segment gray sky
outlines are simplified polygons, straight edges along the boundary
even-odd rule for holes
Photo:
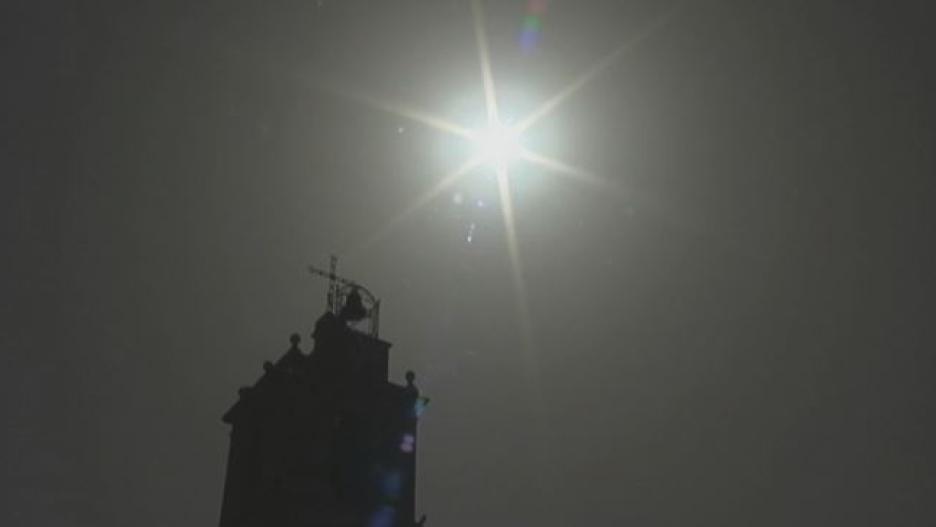
[[[485,20],[502,115],[520,117],[665,15],[673,15],[536,126],[523,140],[604,180],[594,185],[518,162],[511,170],[514,221],[525,293],[518,296],[493,170],[483,166],[390,229],[381,229],[471,152],[468,144],[347,97],[353,87],[473,127],[484,120],[484,101],[470,6],[460,1],[77,2],[26,0],[5,3],[3,8],[2,233],[4,241],[0,386],[3,414],[0,524],[12,526],[207,526],[217,521],[228,439],[220,416],[268,361],[285,352],[292,331],[307,337],[324,304],[324,283],[304,271],[338,253],[343,271],[383,297],[382,336],[391,341],[394,378],[411,368],[432,402],[421,426],[419,504],[432,526],[714,525],[920,525],[934,523],[932,325],[934,283],[929,185],[934,169],[932,35],[922,2],[701,0],[682,2],[547,1],[538,45],[525,52],[518,43],[526,2],[488,2]]]

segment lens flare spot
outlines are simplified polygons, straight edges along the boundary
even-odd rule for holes
[[[546,8],[546,0],[530,0],[528,3],[528,11],[535,14],[541,14],[545,12]]]
[[[402,438],[400,446],[400,450],[406,453],[410,453],[414,452],[415,448],[415,437],[411,434],[405,434]]]
[[[419,418],[423,414],[428,403],[427,399],[422,397],[418,397],[413,406],[413,418]]]
[[[546,4],[545,0],[531,0],[528,4],[527,9],[527,13],[522,19],[519,41],[521,47],[524,52],[531,52],[535,50],[541,38],[543,22],[542,17],[546,10]]]
[[[534,32],[539,32],[541,28],[541,21],[538,16],[532,15],[526,15],[523,20],[523,28],[525,31],[528,30]]]
[[[528,53],[535,50],[540,40],[540,35],[538,32],[524,28],[520,35],[519,40],[520,46],[523,51]]]
[[[368,527],[393,527],[396,517],[396,511],[393,507],[387,506],[382,506],[373,513],[368,523]]]
[[[403,485],[403,478],[400,472],[395,470],[386,472],[382,475],[381,486],[380,486],[383,497],[388,500],[393,501],[397,500],[401,496]]]

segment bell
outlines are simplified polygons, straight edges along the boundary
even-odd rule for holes
[[[362,298],[356,287],[354,287],[345,298],[345,302],[340,311],[339,316],[342,320],[350,322],[355,322],[360,320],[367,316],[367,310],[364,305]]]

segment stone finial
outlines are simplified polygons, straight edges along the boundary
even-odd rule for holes
[[[299,334],[295,333],[290,336],[290,342],[293,350],[294,349],[298,349],[299,343],[301,342],[301,338]]]
[[[268,361],[264,361],[263,366],[263,370],[268,373],[273,372],[271,371],[275,368],[272,362]]]
[[[407,383],[407,387],[410,388],[414,388],[414,383],[416,375],[415,374],[412,370],[410,370],[406,372],[405,377]]]

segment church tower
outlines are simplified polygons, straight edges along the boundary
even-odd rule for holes
[[[379,302],[364,287],[334,275],[334,265],[330,274],[313,270],[330,278],[328,310],[315,324],[313,350],[307,354],[300,349],[300,336],[292,335],[290,348],[276,363],[264,362],[264,373],[253,386],[241,388],[239,400],[223,415],[223,421],[231,425],[230,443],[220,522],[220,527],[316,527],[411,527],[423,524],[426,518],[415,520],[415,495],[417,419],[428,400],[420,395],[413,372],[407,372],[405,386],[388,381],[389,343],[376,336]],[[369,332],[359,328],[369,323]]]

